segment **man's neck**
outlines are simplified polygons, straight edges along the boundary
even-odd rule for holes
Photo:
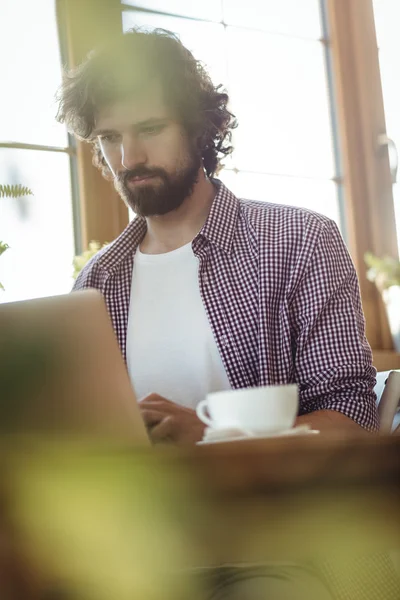
[[[213,184],[206,177],[202,169],[201,170],[198,180],[191,195],[186,198],[180,207],[176,210],[164,215],[146,218],[147,224],[147,232],[140,246],[141,251],[146,254],[159,254],[172,251],[192,241],[201,229],[207,219],[216,192]]]

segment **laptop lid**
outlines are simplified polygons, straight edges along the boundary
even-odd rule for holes
[[[5,433],[42,433],[109,436],[131,443],[150,445],[150,443],[132,386],[114,333],[102,295],[94,290],[86,290],[71,294],[11,303],[0,305],[0,429]]]

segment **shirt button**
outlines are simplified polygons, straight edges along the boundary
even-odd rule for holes
[[[222,336],[221,339],[221,343],[223,347],[227,347],[229,344],[228,340],[226,336]]]

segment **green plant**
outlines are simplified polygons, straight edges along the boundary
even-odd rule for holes
[[[79,273],[91,258],[101,249],[108,245],[108,242],[102,245],[97,241],[91,241],[89,244],[89,248],[81,254],[74,257],[73,262],[74,271],[73,274],[74,279],[76,279]],[[33,195],[33,192],[28,188],[21,185],[0,185],[0,198],[4,197],[11,198],[17,198],[29,195]],[[8,244],[0,240],[0,256],[9,248]],[[0,281],[0,290],[4,290],[3,286]]]
[[[33,195],[33,192],[28,188],[21,185],[0,185],[0,197],[4,197],[15,198],[21,197],[29,195]]]
[[[400,286],[400,260],[387,256],[380,258],[369,252],[364,255],[365,262],[368,268],[367,274],[367,278],[376,285],[381,293],[388,288],[395,286]]]
[[[108,242],[102,245],[97,241],[91,241],[89,244],[89,248],[81,254],[74,257],[73,262],[74,271],[73,276],[75,280],[78,275],[83,268],[92,257],[101,249],[107,246]]]
[[[33,195],[33,192],[28,188],[21,185],[0,185],[0,198],[4,197],[11,198],[17,198],[29,195]],[[8,244],[0,240],[0,256],[9,248]],[[4,290],[3,286],[0,281],[0,290]]]

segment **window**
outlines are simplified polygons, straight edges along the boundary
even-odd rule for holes
[[[240,127],[234,132],[235,151],[220,176],[238,196],[302,206],[327,214],[338,222],[353,258],[358,274],[369,340],[374,350],[381,350],[380,369],[400,368],[400,355],[395,356],[382,302],[376,288],[366,279],[365,251],[396,256],[397,244],[393,195],[396,203],[398,238],[400,234],[400,201],[397,183],[392,189],[389,161],[394,168],[396,156],[392,149],[377,147],[377,140],[386,132],[399,145],[397,72],[399,49],[397,35],[398,0],[246,0],[205,0],[196,3],[183,0],[18,0],[2,0],[0,7],[0,56],[2,89],[8,90],[0,96],[0,183],[21,183],[32,188],[36,196],[15,200],[0,199],[0,235],[12,248],[0,259],[0,279],[8,290],[0,296],[1,301],[68,291],[71,285],[71,260],[75,251],[88,246],[90,239],[105,242],[114,239],[128,222],[128,212],[109,183],[92,167],[90,148],[81,142],[71,144],[64,129],[55,123],[54,93],[60,81],[61,69],[57,21],[65,24],[65,53],[71,66],[79,64],[91,48],[112,33],[135,26],[162,27],[175,31],[196,56],[206,63],[214,82],[226,85]],[[378,37],[379,59],[374,21],[374,12]],[[79,177],[79,197],[75,194]]]
[[[341,193],[334,152],[335,143],[331,123],[331,93],[326,65],[328,56],[319,0],[279,0],[248,0],[245,12],[239,0],[212,1],[195,4],[177,0],[168,2],[168,15],[165,11],[166,3],[159,0],[130,1],[123,5],[123,30],[136,26],[147,28],[161,27],[177,33],[184,44],[206,65],[215,83],[221,83],[227,88],[231,101],[231,108],[240,123],[233,137],[234,153],[225,163],[225,168],[219,176],[233,192],[242,197],[301,206],[323,213],[332,218],[344,229],[339,198]]]
[[[394,145],[400,148],[400,115],[399,111],[400,101],[399,75],[400,71],[400,39],[399,35],[400,7],[398,0],[374,0],[374,10],[381,72],[386,123],[387,132]],[[396,216],[398,244],[400,254],[400,196],[399,183],[394,180],[393,193]],[[391,144],[390,155],[392,172],[397,170],[398,157],[395,147]]]
[[[0,51],[2,92],[0,98],[0,184],[21,184],[32,189],[34,195],[19,199],[0,199],[0,239],[8,243],[11,248],[0,258],[0,279],[6,291],[0,293],[0,302],[18,300],[68,292],[72,285],[72,261],[75,251],[75,236],[80,235],[73,208],[73,174],[74,150],[70,145],[66,129],[55,121],[56,105],[53,97],[61,81],[61,63],[55,4],[52,0],[3,0],[0,4]]]

